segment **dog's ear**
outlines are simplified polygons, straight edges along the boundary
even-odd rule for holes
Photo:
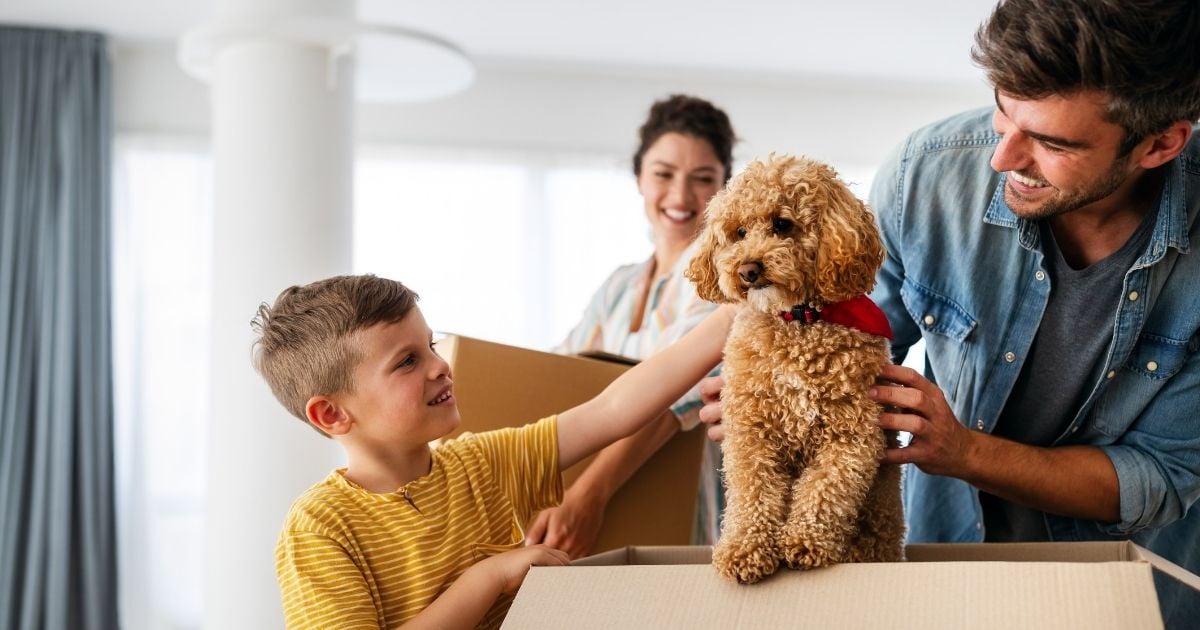
[[[713,216],[713,204],[718,200],[714,198],[709,207],[706,217],[705,227],[698,237],[700,244],[697,252],[690,262],[685,273],[686,277],[694,283],[698,295],[703,299],[715,303],[727,303],[731,301],[721,292],[719,284],[719,275],[714,260],[720,245],[717,236],[718,225]]]
[[[828,302],[842,301],[870,291],[875,283],[876,273],[882,262],[884,253],[881,239],[873,215],[864,203],[855,196],[830,167],[821,166],[820,180],[827,203],[820,216],[820,238],[817,254],[815,283],[818,295]]]

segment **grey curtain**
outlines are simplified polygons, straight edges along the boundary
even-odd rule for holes
[[[0,629],[117,628],[113,462],[109,256],[111,123],[110,71],[105,36],[93,33],[0,27]]]

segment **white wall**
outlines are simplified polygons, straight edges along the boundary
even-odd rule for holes
[[[957,111],[991,103],[991,94],[981,77],[972,85],[937,85],[873,81],[866,83],[836,78],[810,78],[713,74],[709,76],[616,68],[549,66],[482,60],[476,81],[467,91],[430,103],[358,106],[357,132],[361,142],[530,150],[580,151],[607,154],[625,160],[635,147],[636,130],[652,101],[672,92],[690,92],[712,100],[728,112],[742,141],[734,151],[740,162],[773,151],[807,154],[845,168],[875,165],[911,129]],[[171,45],[146,43],[117,45],[114,51],[114,88],[117,133],[159,133],[206,136],[209,123],[207,88],[178,70]]]

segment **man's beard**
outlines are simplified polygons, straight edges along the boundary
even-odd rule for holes
[[[1014,214],[1024,219],[1034,221],[1048,218],[1076,210],[1107,197],[1117,190],[1125,181],[1127,175],[1125,171],[1129,161],[1129,155],[1115,160],[1111,167],[1099,178],[1086,187],[1069,193],[1055,188],[1055,193],[1038,206],[1032,207],[1009,186],[1005,185],[1004,195],[1005,201]],[[1026,178],[1047,181],[1041,177],[1031,177],[1022,173]]]

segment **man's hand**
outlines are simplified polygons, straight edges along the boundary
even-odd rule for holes
[[[502,593],[513,594],[518,590],[531,566],[561,566],[570,563],[566,553],[543,545],[532,545],[502,553],[483,560],[471,568],[487,572],[490,578],[498,584]]]
[[[707,425],[707,434],[710,439],[719,443],[724,439],[725,432],[722,422],[722,408],[720,399],[721,391],[726,383],[722,375],[707,377],[700,381],[699,388],[704,405],[699,411],[699,419]]]
[[[889,365],[884,368],[878,379],[893,384],[879,383],[871,389],[871,397],[886,407],[878,422],[881,428],[911,433],[912,438],[907,447],[887,449],[882,462],[895,464],[914,463],[925,473],[962,478],[975,451],[975,432],[962,425],[955,417],[942,392],[937,386],[912,369],[900,366]]]
[[[572,559],[582,557],[589,552],[597,537],[604,519],[605,503],[576,497],[568,491],[560,506],[544,510],[538,514],[527,534],[526,543],[530,545],[542,544],[563,551]]]

